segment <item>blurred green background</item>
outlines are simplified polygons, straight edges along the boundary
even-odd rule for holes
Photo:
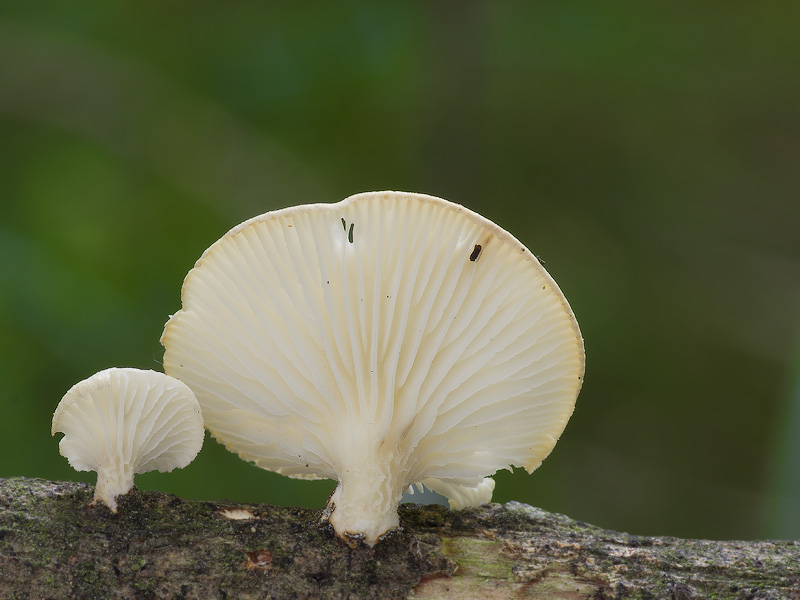
[[[70,385],[109,365],[160,369],[160,335],[167,316],[179,309],[180,282],[204,249],[239,221],[272,209],[308,202],[335,202],[355,192],[388,189],[426,192],[466,205],[508,229],[541,257],[573,306],[586,340],[588,372],[575,413],[554,453],[534,475],[499,473],[495,500],[521,500],[607,527],[635,533],[717,538],[800,537],[800,198],[800,3],[401,2],[281,3],[98,3],[3,2],[0,11],[0,474],[92,481],[70,469],[49,432],[52,411]],[[257,469],[208,440],[199,458],[183,471],[137,477],[137,485],[192,496],[322,507],[332,483],[291,481]]]

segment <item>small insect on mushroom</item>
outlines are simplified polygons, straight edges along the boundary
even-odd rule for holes
[[[482,249],[482,245],[476,244],[473,249],[473,250],[470,255],[469,259],[470,261],[475,262],[478,258]]]
[[[117,497],[131,491],[135,474],[155,470],[166,472],[187,466],[196,456],[202,447],[204,432],[201,410],[193,392],[183,383],[163,373],[127,368],[111,368],[97,373],[73,386],[61,400],[53,416],[51,434],[65,433],[59,444],[60,453],[68,459],[70,466],[79,471],[97,471],[98,478],[92,505],[102,501],[112,512],[117,513]]]
[[[495,482],[485,478],[500,469],[518,465],[532,472],[551,451],[572,413],[584,370],[584,350],[579,328],[565,297],[536,258],[508,232],[464,207],[431,196],[394,192],[357,194],[337,204],[296,206],[258,216],[235,227],[207,250],[184,280],[181,309],[167,322],[162,339],[165,371],[187,383],[199,398],[208,430],[231,450],[261,467],[293,477],[334,479],[339,482],[323,514],[341,537],[373,544],[398,525],[397,503],[408,486],[421,483],[449,497],[453,508],[489,501]]]

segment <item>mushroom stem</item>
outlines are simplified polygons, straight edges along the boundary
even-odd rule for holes
[[[342,469],[339,483],[328,503],[328,508],[331,512],[327,519],[335,529],[338,535],[344,538],[361,539],[370,546],[374,545],[382,535],[399,526],[397,509],[399,502],[406,487],[393,472],[391,461],[382,461],[372,453],[359,466]]]
[[[119,464],[117,465],[104,465],[98,468],[97,472],[98,477],[92,506],[101,501],[115,514],[117,511],[117,497],[127,493],[132,489],[134,482],[134,470],[132,466]]]

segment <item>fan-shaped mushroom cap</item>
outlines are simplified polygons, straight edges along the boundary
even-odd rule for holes
[[[582,341],[573,313],[553,280],[525,246],[500,227],[459,205],[420,194],[384,192],[355,195],[337,204],[300,206],[264,214],[236,226],[207,250],[186,277],[182,292],[182,309],[167,322],[162,339],[165,371],[188,383],[202,405],[207,428],[232,451],[264,468],[294,477],[326,477],[340,482],[328,505],[329,520],[340,535],[361,536],[369,545],[398,524],[397,505],[405,488],[429,478],[438,479],[443,489],[476,489],[476,500],[488,501],[483,477],[514,464],[533,471],[552,449],[571,414],[582,380],[584,361]]]
[[[75,385],[65,394],[54,413],[51,434],[65,433],[59,444],[60,453],[67,458],[71,466],[79,471],[95,471],[99,474],[93,502],[101,501],[113,512],[117,512],[117,496],[127,493],[133,486],[134,474],[155,470],[165,472],[184,467],[192,461],[202,447],[204,432],[200,407],[192,391],[183,383],[163,373],[127,368],[108,368]]]

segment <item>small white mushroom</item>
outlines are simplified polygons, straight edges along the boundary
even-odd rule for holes
[[[532,472],[551,451],[571,414],[582,382],[584,359],[582,339],[571,309],[553,280],[527,248],[502,228],[463,207],[431,196],[393,192],[359,194],[336,204],[298,206],[261,215],[238,225],[206,250],[184,281],[181,309],[167,322],[162,339],[165,371],[190,385],[202,406],[207,428],[231,450],[261,467],[293,477],[324,477],[339,481],[325,514],[341,537],[358,537],[371,545],[398,524],[397,504],[407,487],[422,481],[450,496],[453,506],[489,501],[493,484],[483,478],[513,464]]]
[[[459,510],[471,506],[477,506],[491,501],[496,482],[490,477],[486,477],[476,486],[465,486],[449,484],[437,479],[429,478],[422,481],[420,483],[434,492],[447,498],[451,509]],[[409,490],[413,490],[413,486]]]
[[[162,373],[128,368],[108,368],[73,386],[61,400],[53,416],[51,434],[65,433],[59,444],[60,453],[68,459],[70,466],[79,471],[96,471],[98,476],[93,503],[101,501],[113,512],[117,513],[117,497],[132,490],[135,474],[156,470],[163,472],[185,467],[195,458],[202,446],[204,434],[201,410],[193,392],[183,382]]]

